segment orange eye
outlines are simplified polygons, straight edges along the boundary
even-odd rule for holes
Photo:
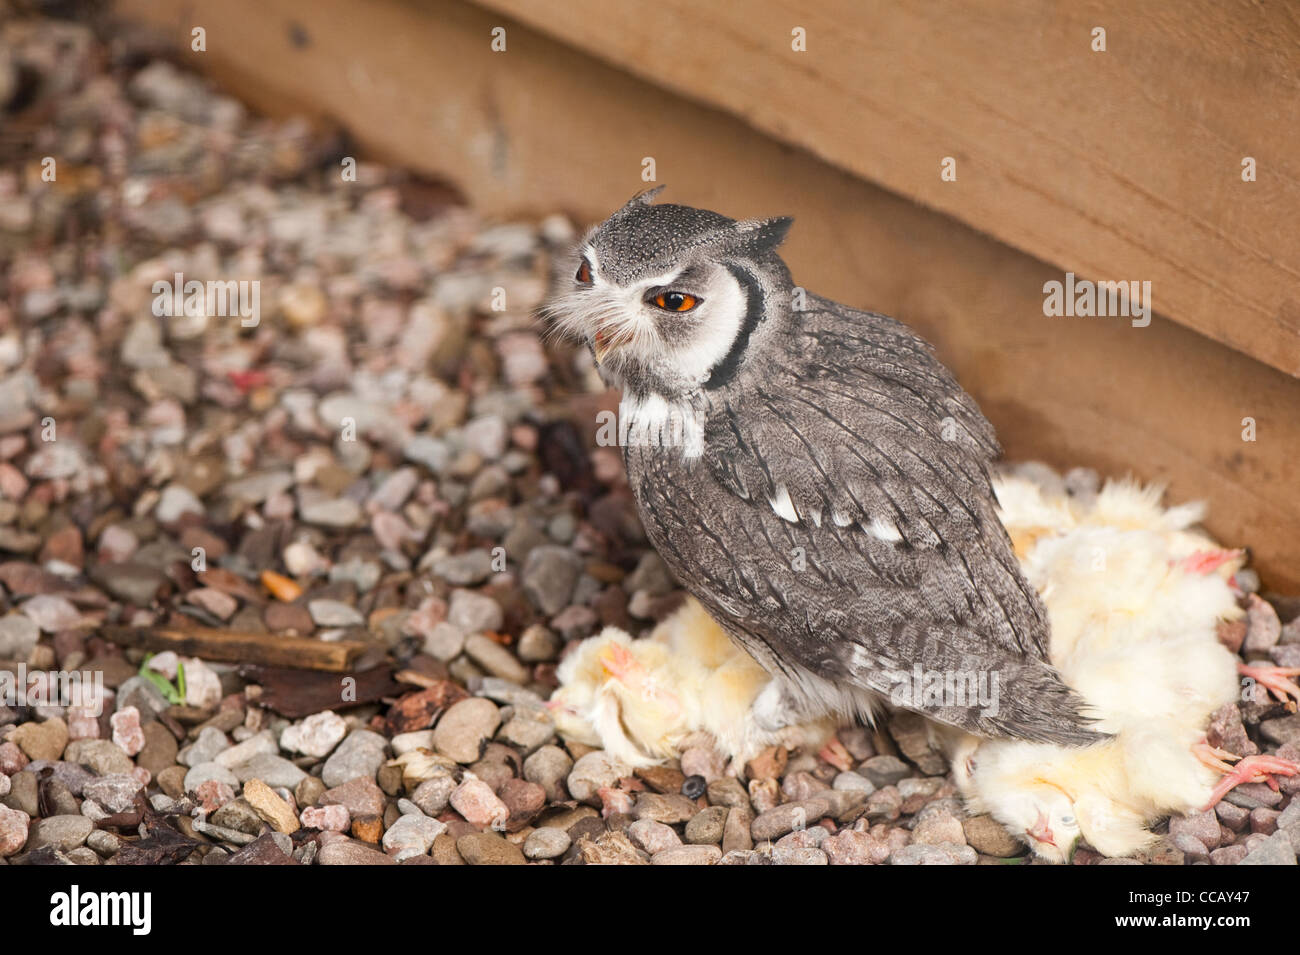
[[[693,310],[699,303],[699,299],[695,296],[688,293],[673,291],[659,292],[652,300],[655,305],[662,309],[675,312],[685,312]]]
[[[579,267],[575,276],[575,280],[581,284],[588,285],[592,284],[592,274],[590,265],[584,258]]]

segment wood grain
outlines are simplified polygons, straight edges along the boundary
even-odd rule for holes
[[[366,649],[366,644],[355,641],[327,642],[303,637],[205,628],[139,627],[112,626],[101,630],[103,638],[120,645],[158,652],[170,650],[181,656],[190,656],[212,661],[253,664],[335,672],[347,672]]]
[[[1135,4],[1121,0],[1047,5],[1033,0],[884,2],[763,0],[707,5],[690,0],[477,0],[489,8],[694,100],[724,109],[768,133],[1081,276],[1104,280],[1150,280],[1160,313],[1293,375],[1300,375],[1300,66],[1300,7],[1282,2],[1190,0],[1176,4]],[[707,150],[710,129],[660,128],[661,138],[686,134]],[[1243,183],[1241,161],[1248,155],[1256,159],[1258,181]],[[940,161],[957,159],[957,181],[941,181]],[[806,29],[807,52],[791,50],[793,27]],[[1093,27],[1106,29],[1106,52],[1091,50]]]

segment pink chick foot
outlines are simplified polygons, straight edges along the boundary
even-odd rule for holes
[[[1202,811],[1211,809],[1231,790],[1237,786],[1246,783],[1266,782],[1275,792],[1279,787],[1273,775],[1293,776],[1300,772],[1300,765],[1274,756],[1262,755],[1244,757],[1224,777],[1212,792],[1210,800]]]
[[[1291,712],[1296,712],[1296,701],[1300,701],[1300,686],[1286,678],[1300,675],[1300,668],[1289,668],[1266,665],[1240,663],[1237,668],[1240,675],[1253,679],[1256,683],[1272,693],[1278,701],[1285,704]]]
[[[819,752],[819,757],[823,760],[841,771],[847,772],[852,769],[852,758],[845,747],[838,738],[832,737]]]

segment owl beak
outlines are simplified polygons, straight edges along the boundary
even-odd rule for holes
[[[604,330],[598,330],[595,334],[593,344],[593,348],[597,364],[603,364],[606,356],[609,354],[613,346]]]

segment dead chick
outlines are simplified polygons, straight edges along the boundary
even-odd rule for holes
[[[1110,739],[1081,748],[1010,741],[986,741],[941,731],[936,734],[953,761],[955,778],[973,811],[988,811],[1047,861],[1066,862],[1082,839],[1107,856],[1131,856],[1153,840],[1148,825],[1160,817],[1210,806],[1234,785],[1300,769],[1275,757],[1250,757],[1230,766],[1239,757],[1208,748],[1203,734],[1212,711],[1238,699],[1240,661],[1217,641],[1218,622],[1241,616],[1229,578],[1241,564],[1242,552],[1223,549],[1193,525],[1203,516],[1200,506],[1161,507],[1159,490],[1112,481],[1093,498],[1078,503],[1022,477],[996,483],[1004,520],[1028,578],[1042,593],[1052,625],[1050,659],[1068,683],[1080,692]]]
[[[560,685],[549,703],[560,734],[606,750],[634,767],[654,764],[679,753],[695,734],[706,733],[737,769],[767,746],[779,743],[794,748],[825,743],[836,727],[827,718],[767,732],[748,717],[753,703],[772,677],[733,642],[693,597],[640,640],[613,626],[583,642],[562,660],[558,673]]]

